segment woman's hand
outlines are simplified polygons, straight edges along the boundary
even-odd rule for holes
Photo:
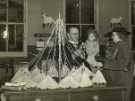
[[[96,66],[98,67],[96,68],[100,68],[104,66],[103,65],[101,62],[97,62]]]

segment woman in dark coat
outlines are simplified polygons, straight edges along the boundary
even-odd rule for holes
[[[105,64],[105,68],[108,68],[108,70],[106,70],[106,74],[107,78],[106,76],[108,83],[112,86],[123,86],[127,88],[127,101],[131,101],[129,99],[131,90],[132,82],[132,77],[131,60],[130,49],[129,45],[128,34],[124,28],[118,27],[119,28],[114,28],[111,34],[112,40],[114,43],[114,53],[112,54],[112,58],[110,59],[106,59]]]

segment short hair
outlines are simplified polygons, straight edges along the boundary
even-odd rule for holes
[[[67,31],[68,31],[69,34],[70,32],[70,30],[73,29],[77,29],[79,32],[79,28],[76,26],[69,26]]]

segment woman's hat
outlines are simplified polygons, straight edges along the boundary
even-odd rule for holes
[[[118,34],[125,36],[127,36],[131,33],[129,32],[123,27],[116,27],[112,29],[112,31],[105,34],[104,37],[111,37],[113,32],[118,32]]]

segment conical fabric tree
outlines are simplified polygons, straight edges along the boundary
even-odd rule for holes
[[[29,70],[31,70],[37,67],[43,72],[46,74],[44,75],[48,75],[52,77],[58,77],[59,79],[60,80],[67,75],[68,75],[69,71],[69,67],[68,69],[67,64],[69,64],[69,61],[66,55],[66,51],[65,46],[66,41],[68,38],[66,32],[65,24],[63,20],[62,21],[61,17],[59,13],[59,17],[56,21],[54,25],[54,28],[53,28],[50,36],[46,44],[46,47],[38,54],[33,58],[29,64]]]

